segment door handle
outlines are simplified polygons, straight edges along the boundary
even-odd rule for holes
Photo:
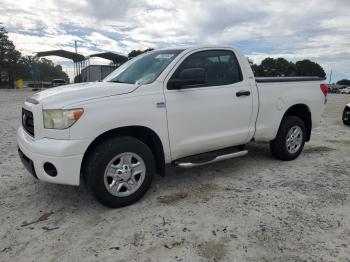
[[[236,94],[237,97],[246,96],[250,96],[250,91],[242,90],[243,91],[238,91]]]

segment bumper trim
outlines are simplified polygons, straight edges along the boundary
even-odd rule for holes
[[[34,166],[33,161],[26,156],[21,150],[22,149],[18,148],[18,153],[20,158],[23,165],[30,174],[37,179],[38,179],[37,175],[36,174]]]
[[[17,143],[23,155],[21,158],[23,164],[29,172],[33,174],[35,173],[38,179],[43,181],[60,184],[73,185],[80,185],[80,177],[82,160],[84,155],[85,147],[89,142],[86,140],[60,140],[45,138],[32,140],[22,127],[19,127],[17,134]],[[57,168],[57,175],[53,177],[51,176],[45,171],[44,166],[47,161],[51,163]]]

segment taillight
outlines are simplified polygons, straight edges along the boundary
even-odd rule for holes
[[[320,88],[325,97],[328,95],[329,90],[328,85],[324,84],[320,84]]]

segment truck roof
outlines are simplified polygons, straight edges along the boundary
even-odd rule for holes
[[[180,50],[193,50],[207,48],[215,48],[219,49],[223,48],[225,49],[229,48],[236,49],[235,47],[231,46],[212,45],[195,45],[193,46],[174,46],[165,48],[157,49],[158,50],[175,50],[173,49]]]

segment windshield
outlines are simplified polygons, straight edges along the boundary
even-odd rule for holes
[[[153,82],[162,72],[175,58],[175,57],[184,50],[160,50],[151,52],[150,52],[135,58],[129,61],[118,68],[105,78],[104,81],[111,82],[125,83],[134,84],[148,84]]]

